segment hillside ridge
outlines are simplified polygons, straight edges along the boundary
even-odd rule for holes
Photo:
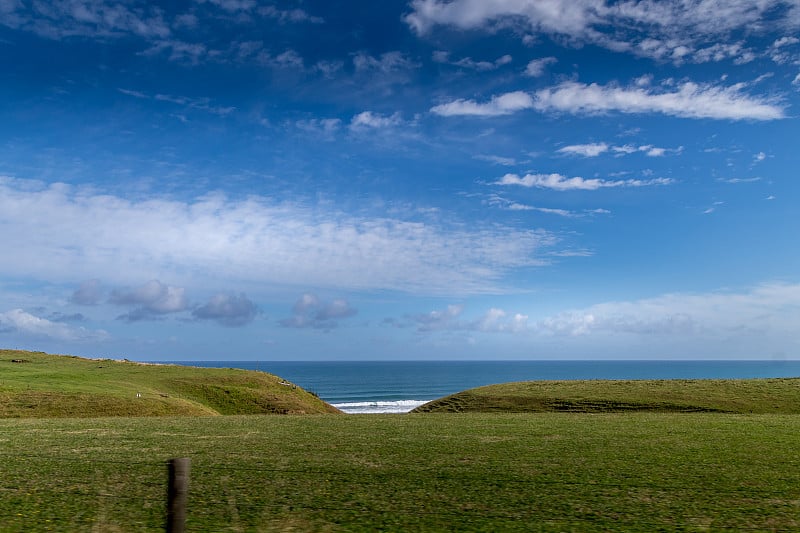
[[[467,390],[429,402],[414,409],[412,413],[451,412],[581,412],[585,413],[642,411],[665,412],[694,412],[800,414],[800,378],[765,378],[761,379],[687,379],[665,380],[621,380],[529,381],[490,385]]]
[[[86,358],[70,355],[59,355],[28,351],[0,349],[0,418],[94,417],[113,416],[207,416],[253,414],[320,414],[341,412],[313,394],[277,376],[263,372],[228,368],[204,368],[165,364],[146,363],[114,359]]]

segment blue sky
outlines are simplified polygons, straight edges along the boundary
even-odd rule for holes
[[[0,346],[137,360],[449,359],[800,359],[800,188],[799,182],[800,4],[797,0],[425,0],[377,2],[210,0],[158,3],[102,0],[0,1],[0,240]]]

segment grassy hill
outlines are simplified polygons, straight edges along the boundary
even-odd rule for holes
[[[28,418],[121,416],[132,417],[145,416],[263,414],[301,414],[334,413],[339,411],[312,394],[271,374],[233,369],[201,368],[172,365],[156,365],[106,359],[88,359],[70,356],[11,350],[0,350],[0,417]]]
[[[486,386],[465,391],[430,402],[413,410],[418,413],[442,412],[609,412],[649,411],[654,412],[706,412],[796,414],[800,413],[800,378],[742,380],[618,380],[548,381],[520,382]]]

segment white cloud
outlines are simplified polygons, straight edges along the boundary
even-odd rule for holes
[[[590,25],[590,18],[595,18],[586,9],[591,5],[600,3],[592,0],[575,0],[568,2],[560,2],[552,0],[539,1],[523,0],[456,0],[448,3],[438,0],[414,0],[411,5],[414,11],[405,17],[406,22],[419,34],[427,34],[436,24],[450,25],[463,29],[477,29],[505,18],[524,18],[534,30],[557,33],[580,34]]]
[[[519,163],[513,158],[499,156],[489,155],[483,155],[479,154],[472,157],[475,159],[485,161],[499,165],[506,166],[513,166]]]
[[[507,312],[498,308],[491,308],[485,315],[474,324],[474,329],[485,332],[506,332],[515,333],[527,331],[529,328],[528,322],[529,316],[517,313],[509,317]]]
[[[793,85],[800,85],[800,72],[794,79],[792,82]]]
[[[502,332],[524,336],[532,349],[557,350],[563,353],[585,354],[589,348],[593,353],[613,357],[653,357],[682,359],[687,358],[763,358],[782,353],[791,357],[800,347],[800,334],[796,318],[800,312],[800,283],[765,283],[754,287],[737,291],[716,291],[701,293],[675,293],[628,301],[611,301],[562,312],[534,320],[522,313],[511,313],[499,308],[491,308],[479,318],[471,320],[462,318],[463,306],[451,306],[446,309],[407,317],[399,326],[416,326],[420,332],[457,331]]]
[[[677,148],[669,149],[671,148],[656,147],[652,145],[640,145],[638,146],[628,144],[620,146],[614,146],[610,149],[620,155],[627,155],[635,153],[643,153],[650,157],[662,157],[669,153],[678,154],[683,151],[683,147],[681,146]]]
[[[0,314],[0,335],[5,333],[17,334],[28,337],[45,338],[63,341],[100,340],[108,338],[107,332],[100,330],[90,330],[72,327],[62,322],[57,322],[36,316],[20,309],[14,309]]]
[[[289,49],[274,57],[264,60],[263,62],[268,65],[278,68],[285,68],[302,70],[304,67],[304,60],[295,50]]]
[[[490,117],[511,114],[520,111],[534,108],[542,112],[566,112],[576,114],[603,114],[616,111],[630,114],[656,113],[685,118],[702,118],[736,120],[771,120],[785,118],[784,107],[772,99],[749,96],[742,92],[746,84],[740,84],[724,87],[686,82],[671,90],[660,90],[635,84],[631,86],[584,84],[571,81],[537,91],[533,97],[524,91],[515,91],[492,97],[489,102],[479,103],[474,100],[459,99],[432,107],[430,112],[443,116],[471,116]]]
[[[299,23],[304,22],[316,24],[320,24],[324,23],[324,19],[320,17],[311,15],[301,9],[296,9],[282,10],[272,6],[261,6],[257,11],[259,15],[275,19],[282,23]]]
[[[800,39],[792,36],[785,36],[776,40],[773,44],[773,48],[777,48],[794,45],[800,43]]]
[[[430,312],[406,316],[416,327],[418,331],[423,332],[450,329],[460,329],[463,327],[458,320],[464,309],[464,305],[449,305],[445,310],[435,310]]]
[[[208,57],[208,49],[204,44],[196,43],[191,43],[175,39],[163,39],[156,42],[149,48],[141,52],[140,55],[147,56],[153,56],[166,55],[169,60],[181,63],[187,63],[195,65]]]
[[[678,86],[677,90],[656,92],[652,88],[636,86],[624,87],[613,85],[584,84],[576,82],[565,82],[557,86],[536,91],[534,106],[539,111],[553,111],[580,114],[600,114],[615,111],[626,113],[656,113],[685,118],[703,118],[737,120],[771,120],[785,118],[784,108],[770,99],[749,96],[742,93],[743,84],[723,87],[686,82]]]
[[[146,3],[135,6],[129,6],[119,2],[109,2],[101,0],[51,0],[47,2],[17,2],[5,3],[0,10],[3,15],[0,19],[0,25],[31,32],[45,38],[57,40],[73,37],[104,38],[119,38],[131,35],[147,39],[165,38],[169,36],[170,30],[162,15],[162,11],[156,6],[151,6]]]
[[[255,0],[198,0],[202,3],[209,3],[229,12],[246,11],[253,9],[256,5]]]
[[[767,156],[766,155],[764,152],[760,152],[754,155],[754,162],[759,163],[757,162],[761,162],[765,160]]]
[[[435,51],[432,56],[433,60],[438,63],[446,64],[479,71],[491,71],[512,62],[513,58],[507,54],[500,57],[493,61],[476,61],[469,57],[456,60],[451,59],[448,52],[444,51]]]
[[[334,134],[339,130],[342,124],[341,120],[337,118],[331,118],[327,119],[317,119],[299,120],[295,123],[296,127],[304,131],[322,136],[326,138],[333,138]]]
[[[464,331],[494,333],[519,333],[528,330],[528,316],[518,313],[511,315],[500,308],[491,308],[480,317],[473,319],[466,319],[462,318],[464,306],[459,304],[449,305],[446,309],[436,310],[426,313],[407,315],[400,322],[390,318],[389,322],[399,327],[415,327],[418,332],[423,333],[442,331]]]
[[[136,97],[134,98],[146,99],[151,98],[146,94],[138,91],[120,88],[117,88],[119,92],[126,95]]]
[[[558,150],[559,153],[574,155],[580,155],[586,157],[595,157],[609,150],[609,146],[605,143],[591,143],[589,144],[569,145]]]
[[[149,95],[149,94],[137,91],[125,89],[117,89],[120,93],[140,99],[150,99],[177,105],[188,109],[201,111],[225,117],[237,109],[232,106],[223,106],[215,105],[211,99],[207,97],[191,97],[162,94]]]
[[[557,62],[557,58],[553,57],[546,57],[538,59],[532,60],[527,64],[525,72],[526,75],[532,77],[537,77],[541,76],[544,72],[548,65],[553,64]]]
[[[800,342],[800,336],[795,318],[800,310],[800,284],[772,283],[761,285],[743,292],[716,292],[696,294],[669,294],[642,300],[601,303],[581,310],[565,312],[536,322],[531,329],[541,334],[577,336],[630,335],[653,339],[662,336],[690,342],[698,337],[707,337],[719,339],[756,336],[768,337],[772,335],[793,338],[795,343]],[[748,354],[757,357],[763,353]]]
[[[314,69],[320,72],[324,76],[328,78],[333,78],[333,76],[344,68],[344,62],[336,60],[330,61],[323,60],[318,62],[314,65]]]
[[[473,100],[468,100],[460,99],[447,103],[435,106],[430,109],[432,113],[443,116],[471,116],[488,117],[512,114],[516,112],[534,107],[534,101],[528,93],[521,91],[515,91],[492,97],[490,101],[485,103],[478,103]]]
[[[573,190],[595,190],[603,188],[630,187],[637,187],[673,184],[674,180],[667,178],[658,178],[646,180],[629,179],[625,180],[605,180],[597,178],[585,179],[581,177],[568,177],[555,173],[549,174],[528,174],[521,176],[514,174],[507,174],[492,184],[505,186],[512,185],[530,188],[531,187],[544,188],[562,191]]]
[[[235,201],[212,194],[189,201],[156,198],[135,200],[59,184],[45,186],[36,182],[0,178],[0,229],[6,249],[16,251],[0,262],[0,275],[8,279],[31,279],[60,283],[77,283],[88,278],[100,279],[109,284],[136,285],[143,279],[169,279],[181,285],[212,286],[223,280],[225,284],[274,284],[352,289],[374,289],[459,294],[502,290],[502,278],[514,269],[544,264],[545,251],[559,241],[553,234],[540,230],[518,230],[500,225],[473,225],[441,224],[397,218],[347,215],[329,206],[304,206],[257,196]]]
[[[411,4],[413,11],[404,18],[408,25],[420,35],[428,34],[438,25],[452,26],[460,29],[493,32],[509,26],[520,34],[529,36],[531,32],[564,37],[575,45],[591,43],[613,50],[679,63],[687,61],[699,62],[718,61],[731,58],[740,63],[752,60],[755,54],[739,41],[725,42],[735,34],[756,35],[779,28],[789,31],[795,30],[800,23],[796,0],[779,0],[772,2],[745,0],[697,0],[692,2],[655,0],[625,0],[618,2],[599,0],[414,0]]]
[[[388,116],[375,113],[367,110],[356,115],[351,119],[350,126],[351,130],[362,131],[372,129],[380,129],[394,127],[402,124],[403,120],[399,112],[393,114]]]
[[[723,182],[733,184],[744,183],[748,183],[760,181],[763,178],[757,177],[753,177],[751,178],[737,178],[721,179],[717,180]]]
[[[729,58],[733,58],[735,64],[745,64],[754,60],[756,56],[753,52],[745,48],[742,43],[733,43],[729,44],[719,43],[714,44],[700,49],[694,52],[693,60],[698,63],[715,62],[719,62]]]
[[[382,54],[378,57],[371,56],[361,51],[353,56],[353,64],[357,72],[374,70],[385,73],[409,70],[417,68],[419,65],[408,58],[406,55],[399,51],[393,51]]]
[[[665,155],[668,149],[658,147],[650,146],[644,146],[639,149],[645,152],[647,156],[652,157],[660,157]]]
[[[565,217],[573,217],[580,216],[582,215],[563,209],[539,207],[522,204],[507,199],[497,195],[492,195],[488,201],[489,205],[512,211],[534,211],[548,214],[552,214]]]

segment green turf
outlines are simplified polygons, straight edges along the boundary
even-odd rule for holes
[[[540,414],[462,414],[272,417],[261,416],[74,419],[0,419],[0,531],[157,531],[164,522],[167,458],[191,457],[188,531],[763,531],[800,530],[800,417],[788,415],[742,415],[651,413],[579,414],[548,413]]]
[[[100,360],[11,350],[0,350],[0,417],[70,417],[145,416],[292,413],[329,413],[338,411],[310,393],[268,373],[232,369],[196,368],[172,365],[154,365],[104,359]]]
[[[800,378],[777,378],[772,379],[724,380],[605,380],[520,382],[486,386],[468,390],[417,407],[416,412],[624,412],[640,411],[661,412],[696,412],[800,414]]]

